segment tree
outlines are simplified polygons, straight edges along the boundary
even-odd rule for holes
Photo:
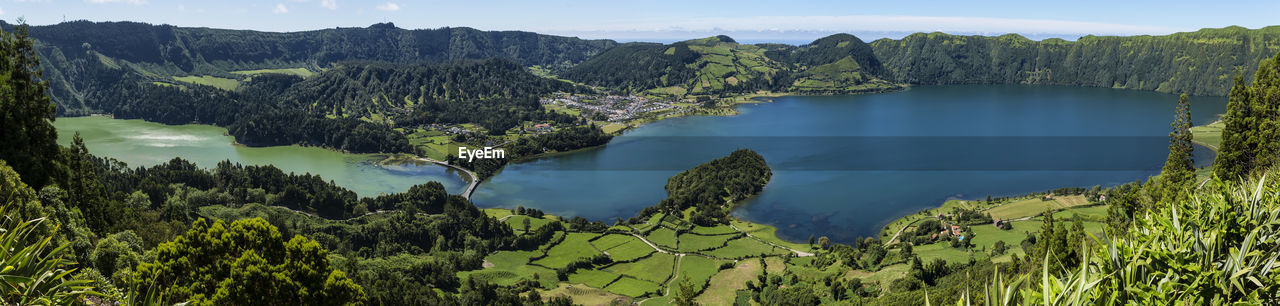
[[[192,300],[200,304],[239,304],[290,305],[301,304],[334,305],[365,302],[365,292],[343,273],[331,267],[326,251],[315,242],[300,235],[286,241],[275,227],[260,218],[235,221],[229,224],[219,220],[211,223],[202,219],[196,220],[185,234],[156,247],[154,261],[140,264],[132,283],[145,289],[157,283],[171,286],[163,292],[163,298],[174,301]]]
[[[818,239],[818,244],[820,248],[825,250],[826,249],[830,246],[831,242],[832,241],[828,238],[829,237],[823,236]]]
[[[674,305],[683,306],[694,306],[699,305],[695,300],[699,290],[693,282],[687,279],[682,282],[677,289],[677,293],[675,297],[672,301]]]
[[[1242,74],[1237,74],[1229,93],[1228,109],[1223,119],[1224,126],[1221,145],[1214,163],[1214,174],[1222,179],[1233,180],[1247,177],[1254,171],[1271,167],[1280,159],[1280,142],[1275,141],[1280,135],[1280,52],[1273,58],[1264,60],[1260,63],[1251,86],[1246,86]]]
[[[815,238],[813,234],[811,234],[808,239],[808,244],[811,246],[813,246],[815,242]]]
[[[59,147],[56,142],[57,134],[52,123],[55,119],[56,107],[45,93],[49,90],[47,81],[43,81],[40,64],[26,25],[16,25],[14,33],[0,31],[0,57],[6,60],[0,60],[0,132],[0,160],[8,161],[13,168],[28,184],[37,188],[59,181],[60,173],[65,172],[59,162]]]
[[[1161,179],[1163,190],[1162,198],[1172,199],[1192,184],[1195,177],[1193,159],[1193,152],[1192,135],[1190,129],[1192,124],[1189,101],[1187,95],[1183,94],[1178,101],[1175,118],[1171,125],[1172,129],[1170,136],[1169,153],[1161,174]]]

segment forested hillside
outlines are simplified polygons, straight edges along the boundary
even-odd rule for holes
[[[1085,36],[1076,41],[1057,39],[1034,41],[1015,34],[994,37],[980,36],[961,36],[939,33],[916,33],[899,40],[881,39],[870,43],[876,56],[885,66],[894,80],[915,84],[1047,84],[1108,87],[1201,95],[1225,96],[1232,83],[1232,77],[1239,71],[1251,76],[1258,62],[1280,51],[1280,26],[1254,30],[1237,27],[1210,29],[1159,36]]]
[[[97,110],[88,105],[110,102],[98,100],[99,90],[118,82],[127,75],[138,75],[148,82],[173,82],[175,77],[211,77],[234,80],[257,70],[290,68],[316,72],[332,67],[336,63],[357,60],[397,63],[434,64],[498,58],[510,60],[525,66],[541,66],[560,70],[582,61],[616,44],[609,40],[588,40],[515,31],[482,31],[469,28],[448,28],[409,30],[397,28],[392,24],[378,24],[365,28],[342,28],[284,33],[180,27],[129,22],[102,22],[74,21],[54,25],[30,27],[30,35],[35,39],[47,80],[54,84],[50,93],[60,107],[59,114],[80,114]],[[13,25],[0,22],[0,28],[12,32]]]
[[[690,95],[718,95],[748,93],[764,90],[835,94],[873,91],[897,88],[895,85],[880,79],[882,67],[866,44],[852,35],[841,34],[824,38],[800,47],[777,44],[743,45],[726,36],[719,36],[679,42],[668,45],[645,43],[624,44],[609,50],[561,74],[564,78],[592,85],[619,88],[627,90],[679,96]]]

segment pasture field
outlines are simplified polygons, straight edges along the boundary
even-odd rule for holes
[[[725,247],[703,252],[707,255],[719,258],[737,259],[738,258],[780,255],[790,253],[790,251],[772,246],[748,237],[744,237],[738,239],[730,240]]]
[[[664,227],[651,231],[646,238],[651,242],[659,246],[670,249],[675,249],[678,242],[675,231]]]
[[[732,304],[736,298],[736,294],[737,290],[746,289],[746,281],[756,280],[763,271],[760,260],[741,260],[734,268],[721,271],[713,276],[708,287],[702,294],[697,297],[696,301],[705,305],[727,305]]]
[[[656,253],[651,256],[632,263],[627,263],[615,264],[606,268],[606,270],[623,275],[625,275],[656,283],[660,283],[665,281],[671,276],[675,266],[675,256],[663,253]]]
[[[607,252],[614,261],[630,261],[650,254],[656,252],[652,247],[640,240],[632,237],[632,239],[623,244],[611,248],[603,251]]]
[[[589,243],[589,239],[599,234],[581,233],[568,233],[568,236],[561,242],[547,251],[547,257],[534,261],[533,263],[551,268],[561,268],[578,259],[594,256],[600,253]]]

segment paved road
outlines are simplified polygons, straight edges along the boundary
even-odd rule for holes
[[[464,168],[441,161],[423,157],[416,157],[420,161],[434,163],[442,166],[457,170],[465,173],[471,178],[469,184],[467,188],[461,195],[468,200],[480,182],[477,175],[473,172]]]

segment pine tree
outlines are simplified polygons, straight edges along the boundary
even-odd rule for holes
[[[46,94],[48,90],[48,83],[42,80],[40,65],[32,41],[28,36],[26,25],[17,25],[13,33],[0,31],[0,64],[0,132],[0,159],[6,160],[25,181],[37,189],[55,181],[65,172],[58,161],[59,148],[56,142],[57,135],[52,124],[56,114],[56,107]]]
[[[1223,117],[1224,127],[1221,146],[1215,159],[1214,174],[1222,179],[1234,179],[1246,176],[1255,170],[1268,168],[1280,162],[1280,143],[1274,140],[1280,138],[1280,52],[1276,57],[1262,61],[1251,85],[1246,86],[1242,75],[1238,75],[1234,78],[1235,83],[1230,91],[1227,114]]]
[[[1171,125],[1172,129],[1170,135],[1169,154],[1161,173],[1161,177],[1164,199],[1173,199],[1175,195],[1191,184],[1195,177],[1193,159],[1192,135],[1190,129],[1192,124],[1188,98],[1185,94],[1180,96],[1177,106],[1175,119]]]
[[[1227,111],[1222,119],[1224,126],[1221,136],[1222,140],[1214,162],[1214,175],[1224,179],[1235,179],[1243,176],[1252,166],[1253,157],[1249,153],[1253,152],[1247,146],[1246,141],[1250,134],[1250,130],[1247,124],[1253,117],[1248,96],[1248,87],[1243,78],[1243,74],[1237,74],[1234,78],[1234,84],[1229,93]]]

